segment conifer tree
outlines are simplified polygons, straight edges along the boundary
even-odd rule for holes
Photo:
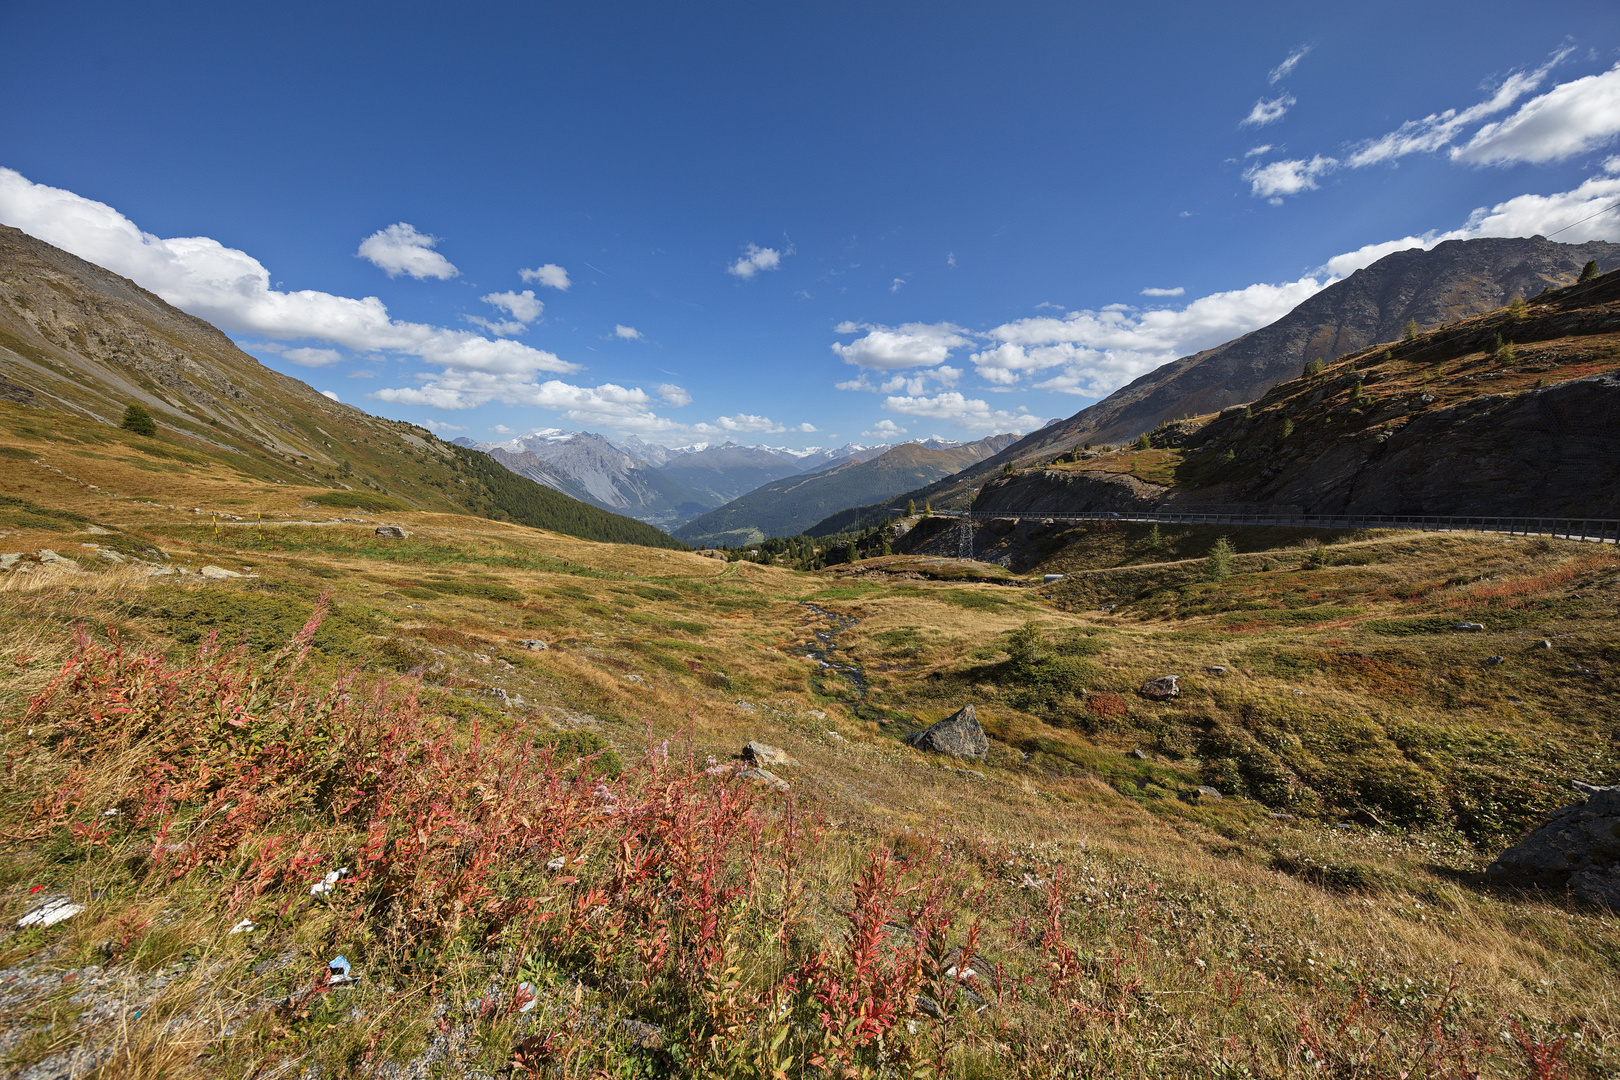
[[[123,429],[128,430],[140,435],[151,437],[157,435],[157,426],[150,413],[137,403],[131,403],[126,409],[120,425]]]

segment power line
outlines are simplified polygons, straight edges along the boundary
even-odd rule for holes
[[[1589,216],[1546,235],[1547,239],[1560,233],[1599,216],[1610,211],[1620,207],[1620,202],[1617,202]]]

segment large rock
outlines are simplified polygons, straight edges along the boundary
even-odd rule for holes
[[[1620,785],[1598,786],[1575,781],[1573,786],[1587,798],[1553,812],[1542,825],[1504,852],[1490,866],[1486,873],[1501,881],[1569,892],[1575,899],[1620,910]]]
[[[782,749],[756,741],[750,741],[743,748],[741,753],[742,757],[758,766],[780,767],[797,765],[797,761]]]
[[[373,533],[378,537],[394,539],[402,539],[407,538],[410,534],[407,530],[397,525],[385,525],[377,527]]]
[[[911,746],[927,751],[961,758],[982,759],[988,755],[988,739],[976,716],[974,706],[967,705],[951,716],[927,728],[907,736],[904,741]]]
[[[1155,700],[1166,700],[1177,697],[1179,693],[1179,677],[1175,675],[1169,675],[1147,681],[1140,687],[1140,693],[1145,697]]]

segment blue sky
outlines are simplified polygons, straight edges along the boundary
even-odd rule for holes
[[[1551,234],[1620,200],[1620,5],[1597,3],[1136,4],[635,4],[88,4],[0,5],[8,58],[0,79],[0,219],[118,271],[221,327],[263,361],[361,408],[482,440],[548,427],[637,435],[670,445],[727,439],[793,446],[1028,429],[1072,413],[1154,366],[1267,323],[1319,288],[1388,251],[1454,236]],[[1558,240],[1620,239],[1618,211],[1569,227]]]

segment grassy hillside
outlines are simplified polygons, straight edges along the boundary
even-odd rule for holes
[[[1606,1077],[1620,1068],[1620,1013],[1602,989],[1620,978],[1616,920],[1555,895],[1505,890],[1479,873],[1497,850],[1571,795],[1568,780],[1614,781],[1620,556],[1594,546],[1473,535],[1244,533],[1228,580],[1206,580],[1207,533],[1093,527],[1055,539],[1026,576],[941,557],[876,558],[818,575],[578,539],[460,514],[390,510],[413,535],[388,541],[363,520],[213,521],[189,510],[293,497],[285,485],[103,442],[37,444],[0,436],[11,479],[0,515],[0,550],[22,555],[0,579],[0,835],[0,1051],[7,1073],[198,1076],[422,1074],[717,1076],[1355,1076]],[[991,738],[983,762],[927,756],[898,738],[973,703]],[[733,756],[751,738],[786,749],[785,793],[742,771]],[[83,909],[52,927],[11,929],[30,907],[61,894]],[[1145,678],[1182,674],[1181,697],[1153,702],[1135,692]],[[818,631],[852,680],[804,653]],[[342,954],[360,981],[333,984],[327,963]],[[82,571],[36,559],[43,548],[74,558]],[[204,564],[257,577],[202,580]],[[139,476],[144,502],[118,489]]]
[[[697,545],[738,546],[773,536],[794,536],[806,531],[834,511],[866,503],[953,473],[1011,443],[1013,436],[996,436],[963,446],[938,448],[907,442],[869,460],[843,463],[810,475],[799,474],[769,483],[675,530],[675,536]]]
[[[251,491],[231,490],[234,512],[286,510],[308,500],[330,507],[469,511],[590,538],[668,547],[683,546],[650,526],[584,505],[497,467],[487,457],[442,442],[422,428],[369,415],[263,366],[210,325],[179,311],[131,282],[11,228],[0,225],[0,424],[54,464],[133,498],[159,497],[213,509],[206,500],[227,481],[255,481]],[[159,433],[150,439],[120,430],[117,425],[130,404],[139,404],[155,418]],[[193,474],[178,490],[155,482],[162,474]],[[32,472],[24,467],[15,482],[27,484]]]

